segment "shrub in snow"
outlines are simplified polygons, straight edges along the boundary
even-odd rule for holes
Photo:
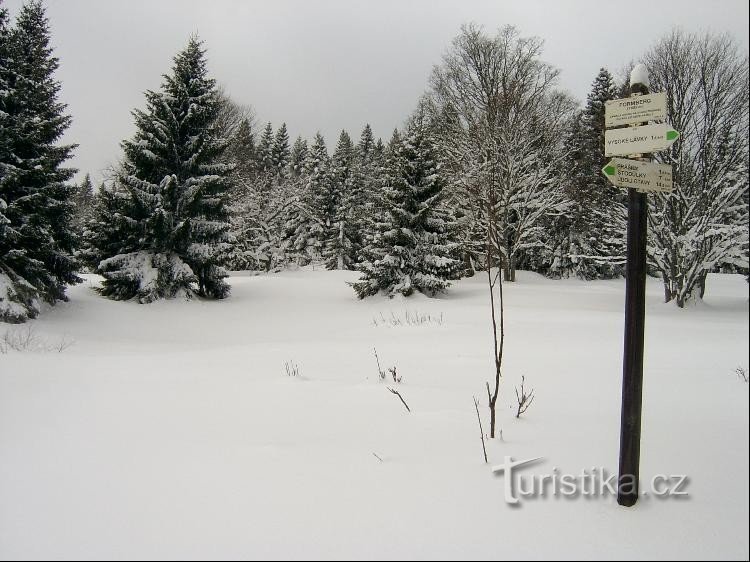
[[[23,329],[12,329],[6,330],[0,338],[0,353],[5,354],[10,351],[23,352],[33,351],[56,352],[61,353],[74,344],[73,340],[64,335],[57,343],[51,343],[45,339],[41,338],[37,335],[33,326],[28,326]]]
[[[516,418],[518,418],[528,410],[534,399],[534,388],[529,391],[525,388],[525,376],[522,376],[520,388],[516,387],[515,391],[517,402]]]
[[[232,240],[227,207],[232,165],[223,163],[221,158],[228,141],[219,135],[217,120],[220,108],[220,99],[213,79],[208,78],[204,53],[200,42],[193,36],[185,49],[175,57],[172,73],[166,77],[160,92],[147,91],[147,110],[134,112],[137,130],[134,138],[123,142],[125,157],[114,185],[103,192],[91,232],[92,253],[99,259],[98,270],[105,278],[101,293],[117,300],[136,298],[141,302],[172,297],[180,293],[223,299],[230,291],[224,280],[227,274],[221,265],[230,249]]]
[[[397,374],[397,369],[395,365],[386,369],[382,369],[379,362],[379,358],[377,352],[375,348],[373,348],[380,380],[385,381],[389,373],[394,383],[400,384],[402,381],[402,376]]]
[[[444,194],[445,182],[441,175],[436,150],[429,136],[424,115],[420,112],[412,120],[404,137],[398,144],[392,156],[390,179],[384,195],[385,213],[370,244],[363,250],[364,261],[355,268],[364,273],[360,281],[351,284],[360,299],[382,292],[390,296],[397,294],[408,296],[416,290],[431,296],[448,288],[449,280],[459,278],[461,263],[455,257],[459,247],[453,240],[453,224],[441,205]]]

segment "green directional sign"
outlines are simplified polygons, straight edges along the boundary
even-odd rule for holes
[[[667,192],[673,190],[672,173],[672,166],[670,165],[618,158],[613,158],[601,171],[612,184],[619,187],[636,189],[649,192]]]
[[[642,126],[605,130],[605,156],[626,156],[636,154],[648,153],[665,150],[679,138],[679,132],[673,129],[668,124],[654,124]]]

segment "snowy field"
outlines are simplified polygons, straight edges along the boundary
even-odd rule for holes
[[[377,558],[381,557],[510,559],[567,558],[748,558],[748,387],[734,371],[748,365],[748,285],[741,276],[711,276],[705,302],[685,310],[661,303],[661,282],[650,278],[648,288],[642,460],[642,477],[647,483],[654,474],[689,475],[687,500],[644,498],[632,509],[618,507],[613,498],[529,498],[516,508],[504,503],[503,478],[490,472],[506,456],[546,459],[527,471],[579,473],[590,466],[617,470],[619,427],[624,281],[552,281],[527,273],[506,289],[507,345],[499,422],[504,439],[488,443],[489,466],[484,463],[472,395],[480,398],[487,431],[484,383],[492,374],[487,292],[482,275],[459,282],[443,298],[369,299],[359,302],[345,282],[356,279],[356,273],[305,270],[260,276],[232,276],[232,296],[223,302],[175,301],[144,305],[109,301],[94,294],[95,275],[69,291],[70,298],[32,322],[32,350],[0,353],[0,558]],[[395,365],[404,382],[396,387],[412,409],[410,414],[379,378],[372,348],[376,348],[383,368]],[[524,417],[515,420],[515,388],[523,374],[538,396]],[[286,376],[285,361],[299,365],[299,377]],[[10,328],[19,337],[28,327]]]

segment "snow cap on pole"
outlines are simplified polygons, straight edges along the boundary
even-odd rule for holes
[[[646,88],[650,88],[649,76],[648,71],[645,65],[640,63],[635,65],[631,72],[630,77],[630,83],[631,89],[635,84],[640,84],[646,87]]]

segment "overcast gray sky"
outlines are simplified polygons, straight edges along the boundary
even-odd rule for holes
[[[748,39],[748,0],[502,0],[264,0],[47,0],[55,49],[61,63],[57,76],[63,83],[62,96],[75,120],[64,140],[80,144],[72,165],[98,179],[100,170],[120,157],[119,142],[134,132],[130,109],[144,106],[143,90],[159,88],[162,73],[169,71],[172,56],[184,46],[190,34],[197,31],[207,46],[210,72],[238,102],[254,106],[259,122],[271,121],[276,127],[285,121],[293,138],[298,134],[309,138],[319,129],[332,148],[342,127],[356,138],[367,121],[384,141],[412,110],[419,95],[424,91],[432,66],[438,62],[463,23],[475,22],[492,31],[505,24],[517,25],[523,35],[534,35],[545,39],[544,59],[561,69],[561,85],[583,100],[600,66],[616,72],[674,26],[693,31],[731,32],[747,51]],[[5,0],[13,16],[23,0]]]

